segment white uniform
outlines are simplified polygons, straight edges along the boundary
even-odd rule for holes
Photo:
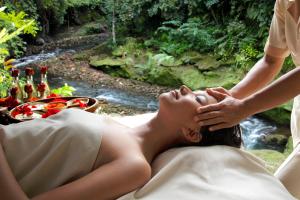
[[[273,17],[268,40],[265,49],[265,53],[272,56],[284,58],[291,54],[294,63],[297,67],[300,66],[300,0],[277,0],[275,6],[274,16]],[[280,167],[275,174],[284,184],[290,192],[298,198],[300,198],[300,154],[299,156],[300,149],[300,145],[298,145],[300,142],[300,94],[294,100],[293,110],[291,117],[291,130],[293,139],[293,143],[295,148],[293,153],[289,157]]]
[[[4,133],[3,144],[4,151],[9,164],[17,180],[26,194],[30,197],[50,190],[72,180],[77,179],[91,172],[99,150],[101,141],[101,126],[100,124],[101,116],[76,109],[68,109],[46,119],[38,119],[26,122],[0,127],[0,131]]]

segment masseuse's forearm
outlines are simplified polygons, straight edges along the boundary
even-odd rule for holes
[[[25,194],[20,187],[13,174],[8,164],[4,154],[2,147],[0,143],[0,199],[7,200],[28,200],[28,199]]]
[[[244,104],[245,111],[249,112],[250,115],[258,113],[275,107],[286,102],[296,96],[300,94],[300,67],[298,67],[286,74],[281,77],[265,88],[254,94],[248,97],[243,100]]]
[[[277,58],[266,55],[261,59],[260,59],[248,73],[242,81],[235,86],[230,90],[231,93],[235,98],[242,99],[252,94],[261,89],[271,82],[279,72],[282,66],[284,59],[282,58]]]

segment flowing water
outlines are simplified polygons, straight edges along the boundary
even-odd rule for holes
[[[53,76],[49,73],[48,78],[49,83],[52,88],[62,87],[65,83],[76,88],[74,95],[83,96],[89,96],[104,99],[111,103],[118,104],[129,107],[133,108],[146,110],[154,112],[158,109],[158,105],[157,100],[153,97],[148,97],[144,95],[132,93],[122,90],[102,88],[100,87],[95,88],[87,83],[81,81],[77,81],[71,80],[57,76]],[[245,148],[249,149],[264,148],[273,149],[281,151],[284,149],[284,146],[265,145],[265,144],[261,142],[261,138],[267,135],[274,133],[278,130],[278,126],[276,124],[258,117],[254,116],[248,118],[241,123],[241,125],[243,132],[243,136],[244,144]],[[48,59],[56,56],[66,51],[70,52],[74,52],[74,50],[58,50],[48,53],[40,53],[42,54],[26,57],[25,57],[16,61],[16,66],[22,68],[27,65],[33,63],[37,63]],[[287,132],[290,130],[286,129],[285,131]]]

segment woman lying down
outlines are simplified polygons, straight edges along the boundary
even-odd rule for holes
[[[188,88],[183,85],[180,89],[159,95],[160,109],[149,121],[132,128],[122,124],[106,116],[102,116],[75,109],[66,110],[46,119],[40,119],[1,127],[0,132],[1,145],[0,152],[0,200],[21,200],[25,199],[42,200],[85,200],[128,199],[182,199],[186,200],[193,199],[294,199],[275,178],[267,173],[256,159],[238,149],[241,144],[241,137],[240,128],[236,127],[216,132],[209,132],[203,127],[199,127],[193,120],[198,106],[215,103],[215,99],[204,92],[195,94]],[[209,145],[229,145],[227,146],[178,148],[163,152],[173,147],[194,146],[207,146]],[[230,174],[231,178],[224,180],[224,174]],[[238,166],[234,166],[240,160],[244,161]],[[126,194],[139,188],[142,188],[138,191]],[[219,169],[215,175],[215,168]]]

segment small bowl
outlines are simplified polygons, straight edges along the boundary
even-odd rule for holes
[[[68,101],[72,102],[72,100],[75,101],[75,99],[83,100],[87,101],[87,107],[86,107],[81,110],[84,110],[88,112],[94,112],[97,110],[99,102],[96,98],[95,98],[77,96],[75,97],[56,97],[39,100],[33,102],[25,103],[27,104],[38,107],[36,110],[32,109],[33,112],[40,115],[46,112],[48,108],[58,109],[62,110],[70,108],[77,108],[73,106],[69,107],[68,106]],[[10,111],[8,113],[9,118],[16,122],[19,122],[31,120],[32,119],[30,118],[22,119],[21,117],[18,119],[12,116],[15,116],[13,115],[17,108],[22,106],[25,104],[21,104]],[[55,102],[51,102],[56,99],[62,99],[62,101]],[[58,104],[62,106],[60,106],[56,107],[54,106]],[[82,109],[78,105],[77,109],[78,108]],[[38,117],[34,118],[31,118],[33,119],[40,118]],[[43,107],[42,109],[40,108]]]

